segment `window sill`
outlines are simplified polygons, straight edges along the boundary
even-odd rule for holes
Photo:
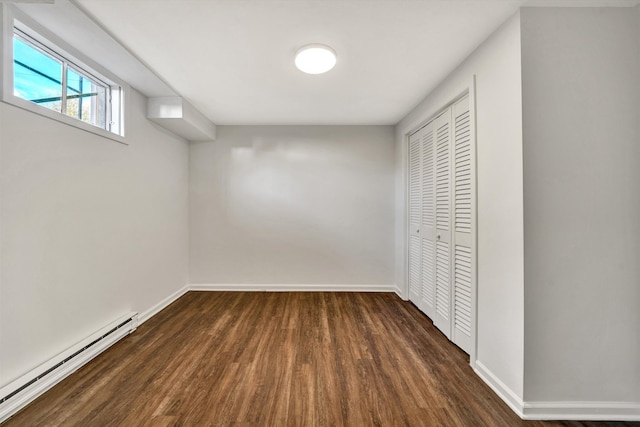
[[[2,100],[5,103],[36,114],[59,122],[93,134],[122,144],[128,145],[124,137],[106,130],[89,124],[33,103],[27,100],[11,95],[7,96],[4,96]]]

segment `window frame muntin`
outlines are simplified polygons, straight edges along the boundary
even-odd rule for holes
[[[64,82],[64,87],[68,88],[68,70],[70,69],[75,73],[81,76],[83,76],[97,83],[105,89],[105,128],[95,125],[98,128],[107,130],[113,133],[112,129],[113,125],[111,118],[113,105],[112,104],[112,98],[111,94],[112,90],[112,86],[96,77],[74,63],[69,62],[67,63],[63,63],[63,68],[64,74],[63,78]],[[64,95],[65,103],[65,112],[66,110],[67,96],[66,90]],[[76,119],[81,121],[83,119]]]

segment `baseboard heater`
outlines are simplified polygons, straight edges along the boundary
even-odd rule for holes
[[[5,386],[0,389],[0,424],[58,383],[75,372],[84,365],[121,339],[133,332],[138,326],[138,313],[130,313],[119,318],[75,345]]]

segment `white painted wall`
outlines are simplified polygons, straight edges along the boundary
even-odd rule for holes
[[[523,386],[523,298],[523,199],[522,176],[522,119],[520,37],[520,25],[519,14],[509,20],[464,61],[456,70],[396,126],[396,152],[397,164],[396,191],[396,281],[406,289],[406,208],[407,134],[433,115],[469,86],[472,76],[476,76],[477,169],[478,271],[478,340],[477,359],[497,380],[501,381],[516,400],[522,398]]]
[[[394,166],[393,128],[388,126],[220,126],[216,142],[190,144],[190,284],[201,284],[392,285],[394,281],[393,213]]]
[[[188,150],[186,142],[164,132],[145,119],[145,99],[131,89],[127,94],[126,138],[130,145],[123,145],[0,102],[0,241],[2,245],[0,261],[0,387],[6,384],[129,311],[144,312],[185,286],[187,282],[188,194]]]
[[[551,401],[640,402],[640,201],[640,135],[638,124],[640,101],[640,51],[637,16],[632,9],[616,8],[524,8],[522,12],[522,51],[524,135],[525,252],[525,397],[527,401]]]

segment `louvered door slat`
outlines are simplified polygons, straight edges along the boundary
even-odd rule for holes
[[[456,232],[471,233],[471,182],[470,178],[471,170],[471,135],[469,130],[470,118],[468,109],[455,116],[455,127],[456,131],[454,136],[455,146],[455,165],[454,176],[455,186],[454,197],[455,201],[454,218],[454,227]]]
[[[434,306],[434,262],[435,258],[433,241],[427,239],[423,239],[422,252],[423,257],[422,272],[422,299],[427,307],[424,311],[431,311]]]
[[[420,142],[418,137],[410,140],[410,186],[409,190],[410,194],[410,203],[409,207],[410,213],[410,222],[412,223],[419,224],[421,220],[421,213],[420,208],[421,200],[420,153]]]
[[[445,320],[449,320],[449,313],[450,309],[449,304],[449,290],[450,286],[449,279],[449,247],[447,243],[443,242],[437,242],[436,247],[436,313]]]
[[[457,300],[459,299],[461,303],[470,306],[471,300],[470,289],[466,290],[462,287],[460,287],[458,292],[457,293],[456,301]]]
[[[434,168],[433,145],[434,138],[433,135],[432,125],[427,125],[422,132],[422,177],[423,189],[422,200],[423,226],[433,227],[435,218],[434,193]]]
[[[454,298],[455,302],[454,307],[454,327],[456,332],[460,332],[470,338],[471,314],[471,280],[470,275],[471,259],[470,261],[471,254],[469,248],[458,246],[455,247],[454,275],[455,277],[454,284]]]
[[[437,120],[438,126],[437,132],[436,149],[436,229],[445,231],[449,230],[450,212],[450,130],[450,122],[448,118],[450,114],[446,113]]]
[[[410,293],[417,294],[419,291],[421,279],[421,269],[420,254],[421,250],[420,245],[420,241],[419,237],[414,236],[410,236],[409,249],[409,256],[410,260],[409,265],[409,283]]]

